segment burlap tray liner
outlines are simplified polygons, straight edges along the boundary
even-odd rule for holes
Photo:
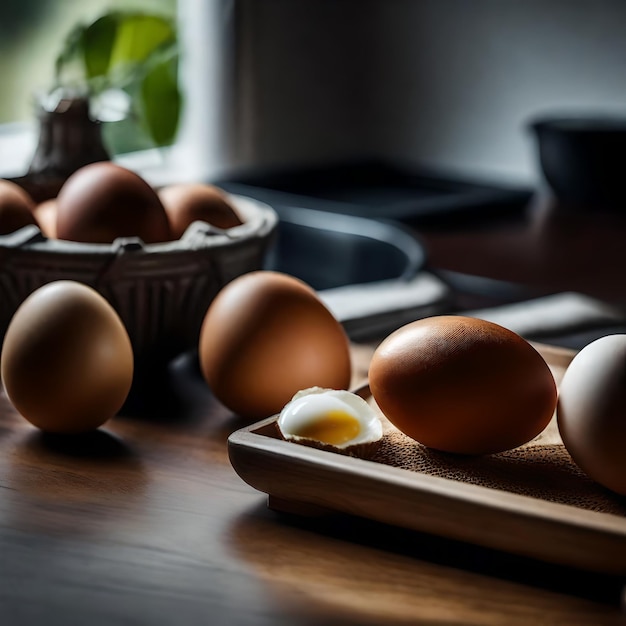
[[[386,433],[379,448],[371,460],[375,462],[407,470],[527,496],[548,501],[570,505],[589,510],[626,516],[626,498],[613,493],[593,481],[576,466],[560,440],[555,418],[543,433],[530,442],[516,449],[496,454],[479,457],[462,456],[444,453],[429,449],[400,432],[383,417]]]

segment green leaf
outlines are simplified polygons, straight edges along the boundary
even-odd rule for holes
[[[182,102],[177,79],[178,49],[176,24],[175,19],[165,16],[131,11],[118,10],[109,12],[87,25],[78,25],[68,34],[63,48],[56,61],[56,80],[59,87],[77,89],[96,95],[108,89],[124,89],[133,99],[133,108],[141,125],[157,145],[166,145],[172,142],[176,133]]]
[[[120,87],[132,80],[150,58],[160,52],[162,48],[177,44],[177,35],[175,21],[171,18],[164,16],[122,11],[114,11],[104,15],[87,25],[79,24],[67,35],[64,46],[56,59],[56,70],[57,80],[62,81],[64,76],[79,60],[83,66],[85,86],[89,85],[92,89],[101,90],[111,87]]]
[[[115,42],[111,55],[111,69],[120,66],[144,62],[156,51],[165,44],[176,40],[176,30],[173,21],[164,17],[146,14],[125,14],[119,18]]]
[[[64,41],[64,43],[55,61],[55,80],[59,83],[63,82],[65,74],[67,73],[68,68],[75,64],[83,55],[83,38],[85,26],[79,23],[69,32]]]
[[[112,53],[118,31],[120,15],[119,13],[113,13],[102,16],[85,28],[82,37],[82,50],[83,58],[86,74],[88,79],[106,75],[110,69]]]
[[[176,135],[182,104],[182,98],[178,85],[177,66],[178,68],[177,57],[172,57],[154,65],[146,75],[141,83],[138,113],[143,126],[152,138],[157,146],[171,145]]]

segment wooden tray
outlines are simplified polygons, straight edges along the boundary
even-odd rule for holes
[[[302,514],[310,514],[328,510],[356,515],[385,523],[559,564],[606,574],[626,575],[626,499],[611,494],[585,477],[574,472],[567,479],[568,492],[561,493],[558,501],[516,493],[505,486],[495,488],[381,463],[310,448],[279,439],[274,417],[234,432],[228,442],[230,460],[235,470],[243,480],[253,487],[268,494],[270,507]],[[552,369],[558,382],[574,352],[547,346],[537,346]],[[597,496],[600,511],[581,506],[576,480],[580,480],[588,495]],[[551,424],[552,434],[527,444],[529,451],[540,445],[563,446],[553,440],[556,424]],[[602,502],[607,499],[611,506],[603,510]]]

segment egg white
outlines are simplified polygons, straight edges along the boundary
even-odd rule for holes
[[[324,419],[327,414],[334,411],[341,411],[354,418],[360,425],[359,433],[354,437],[342,443],[332,445],[338,449],[342,449],[378,440],[383,436],[382,423],[378,415],[366,401],[355,394],[345,390],[337,390],[315,387],[299,391],[283,409],[280,414],[277,421],[278,427],[285,438],[297,441],[305,438],[294,433],[300,432],[306,427]]]

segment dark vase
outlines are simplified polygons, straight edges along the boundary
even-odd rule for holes
[[[94,162],[110,160],[110,156],[103,142],[100,123],[89,116],[89,99],[81,96],[61,98],[51,110],[41,105],[38,116],[39,124],[38,144],[23,183],[37,201],[42,201],[56,196],[61,186],[70,175],[83,166]]]

